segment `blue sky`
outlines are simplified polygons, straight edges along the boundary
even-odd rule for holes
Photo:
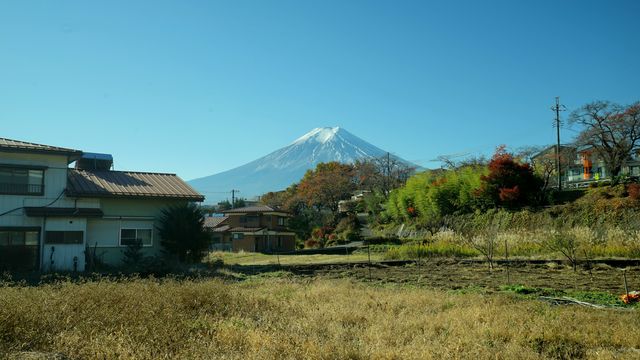
[[[554,143],[551,106],[556,95],[570,110],[598,98],[626,104],[640,100],[640,32],[637,19],[640,9],[639,1],[354,1],[50,1],[0,0],[0,137],[10,138],[114,154],[116,169],[174,172],[189,180],[236,167],[279,148],[318,126],[340,126],[379,147],[430,168],[440,164],[430,161],[439,155],[461,153],[490,153],[499,143],[514,147]],[[562,136],[568,140],[576,133],[565,129]]]

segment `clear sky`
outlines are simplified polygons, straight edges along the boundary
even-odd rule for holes
[[[376,1],[372,0],[214,1],[57,1],[0,0],[0,136],[114,155],[116,169],[173,172],[188,180],[236,167],[286,145],[313,128],[338,125],[377,146],[426,167],[440,166],[430,160],[442,154],[489,153],[500,143],[515,148],[525,145],[543,145],[555,142],[551,108],[556,95],[570,110],[598,98],[625,104],[640,100],[640,1],[571,0],[559,1]],[[563,137],[568,140],[575,132],[563,129]]]

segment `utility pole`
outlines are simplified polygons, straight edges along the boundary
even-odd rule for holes
[[[391,153],[387,152],[386,157],[386,166],[385,173],[386,171],[385,188],[385,196],[386,194],[387,196],[390,191],[391,185],[391,171],[390,154]]]
[[[233,189],[231,190],[232,196],[232,204],[231,202],[232,209],[235,208],[235,193],[237,192],[241,192],[238,190]]]
[[[561,126],[560,117],[560,111],[565,111],[566,107],[559,102],[559,97],[556,97],[556,104],[550,109],[556,112],[555,126],[557,131],[557,142],[555,150],[556,159],[556,168],[557,176],[558,190],[560,191],[562,190],[561,175],[560,149],[560,124]]]

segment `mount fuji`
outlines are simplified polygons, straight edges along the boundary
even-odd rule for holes
[[[267,192],[283,190],[301,179],[307,170],[315,168],[318,163],[334,161],[345,163],[352,163],[359,159],[374,158],[386,155],[387,151],[381,149],[369,143],[339,127],[315,128],[289,145],[251,162],[236,168],[216,174],[188,181],[190,185],[205,195],[208,203],[214,203],[228,197],[220,193],[234,189],[240,190],[240,196],[249,199]],[[410,166],[415,165],[392,155],[396,159]]]

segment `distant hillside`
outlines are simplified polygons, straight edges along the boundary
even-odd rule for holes
[[[367,142],[339,127],[317,128],[302,136],[289,145],[254,161],[233,169],[220,173],[189,181],[190,185],[205,195],[207,203],[214,203],[230,197],[219,193],[233,189],[241,190],[239,196],[247,198],[258,196],[270,191],[282,190],[294,183],[299,181],[307,170],[314,168],[318,163],[334,161],[346,163],[352,163],[359,159],[372,158],[383,156],[388,152]],[[399,160],[412,166],[409,162],[396,157]]]

